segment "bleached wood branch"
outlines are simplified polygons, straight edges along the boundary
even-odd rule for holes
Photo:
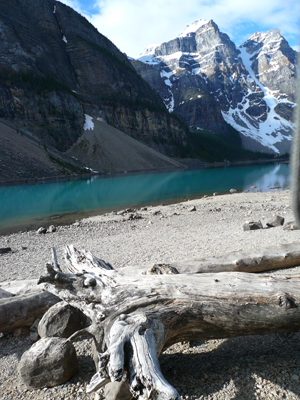
[[[160,372],[157,357],[163,349],[177,342],[199,339],[212,339],[253,334],[263,334],[275,332],[294,332],[300,330],[300,276],[287,276],[281,277],[270,275],[263,276],[239,272],[227,272],[194,274],[192,278],[187,274],[147,275],[133,276],[120,273],[110,268],[106,268],[107,264],[85,252],[81,252],[68,245],[66,260],[73,274],[63,274],[48,266],[48,274],[40,279],[48,290],[81,309],[93,321],[88,332],[94,336],[99,355],[98,370],[88,387],[88,391],[97,391],[110,380],[115,381],[127,380],[132,394],[141,399],[160,399],[169,400],[180,399],[177,391],[165,381]]]

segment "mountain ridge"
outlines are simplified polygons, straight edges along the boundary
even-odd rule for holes
[[[232,42],[227,34],[221,32],[214,21],[197,20],[175,38],[160,45],[151,45],[135,60],[130,60],[144,79],[160,94],[168,109],[178,115],[194,130],[208,130],[220,133],[225,130],[224,120],[238,131],[246,148],[279,154],[289,151],[293,128],[292,116],[295,105],[296,81],[297,70],[296,63],[296,53],[281,35],[278,29],[264,33],[256,32],[244,43],[238,47]],[[214,108],[213,116],[202,110]],[[219,121],[219,126],[215,126],[214,121]]]
[[[66,5],[55,0],[12,0],[10,3],[0,1],[0,120],[9,123],[13,131],[23,135],[49,150],[51,148],[61,153],[63,160],[66,153],[85,132],[86,115],[96,118],[102,118],[106,123],[162,153],[169,156],[178,156],[186,144],[187,134],[186,128],[177,118],[170,115],[161,99],[145,80],[141,78],[123,53],[82,16]],[[47,161],[44,166],[35,168],[33,156],[31,171],[39,176],[48,174],[58,173],[57,168]],[[15,178],[15,172],[19,170],[19,178],[27,178],[26,170],[21,170],[17,162],[13,165],[0,165],[0,175],[7,176],[8,169]],[[7,155],[0,146],[0,158],[7,159]],[[59,169],[63,172],[73,173],[65,165]],[[81,168],[89,167],[88,161],[85,157]],[[126,155],[121,151],[118,157],[126,159]],[[132,159],[132,169],[137,169]],[[16,160],[11,152],[11,159]],[[13,149],[6,147],[7,152]],[[161,158],[157,153],[157,161]]]

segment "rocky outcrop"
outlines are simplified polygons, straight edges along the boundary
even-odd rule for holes
[[[161,150],[168,154],[177,154],[179,145],[184,147],[186,140],[186,131],[180,122],[169,115],[161,99],[149,85],[138,75],[125,55],[84,18],[69,7],[55,0],[25,0],[21,2],[12,0],[9,4],[3,1],[0,5],[0,117],[10,121],[16,129],[22,129],[26,134],[31,135],[40,140],[47,146],[51,146],[64,152],[72,146],[83,133],[87,115],[104,118],[107,122],[131,136],[155,147],[157,136],[161,144]]]
[[[293,127],[292,117],[295,104],[296,76],[296,53],[288,44],[277,29],[264,34],[258,33],[253,35],[238,49],[227,35],[219,31],[218,26],[212,21],[199,20],[186,28],[177,38],[157,46],[147,48],[136,61],[132,59],[132,63],[140,75],[154,88],[159,92],[168,109],[178,115],[193,129],[213,131],[226,136],[228,131],[226,122],[239,131],[245,147],[277,153],[288,151]]]

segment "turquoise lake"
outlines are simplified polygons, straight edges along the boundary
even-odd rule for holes
[[[249,190],[267,191],[276,186],[286,190],[289,186],[289,165],[285,163],[193,170],[183,170],[159,173],[110,175],[83,180],[5,187],[0,187],[0,234],[33,228],[49,223],[57,224],[74,222],[78,218],[128,207],[135,207],[174,202],[200,197],[206,194],[211,195],[215,192],[226,193],[232,188],[242,191]],[[249,188],[256,185],[256,189]]]

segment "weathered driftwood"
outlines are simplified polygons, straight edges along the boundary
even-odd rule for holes
[[[93,336],[98,353],[98,369],[87,388],[89,392],[96,392],[110,381],[128,381],[131,393],[141,399],[175,400],[180,398],[176,390],[165,380],[160,371],[157,355],[165,348],[176,342],[203,339],[221,338],[253,334],[263,334],[275,332],[294,332],[300,330],[300,276],[277,277],[270,275],[266,276],[237,272],[205,273],[191,276],[186,274],[149,275],[129,276],[113,270],[111,266],[84,251],[80,252],[71,246],[66,248],[66,257],[69,268],[74,274],[63,274],[56,268],[48,264],[46,276],[40,278],[46,289],[79,308],[91,319],[91,326],[72,335],[71,340],[85,334]],[[112,398],[121,399],[122,395],[115,394]]]
[[[231,271],[254,273],[294,267],[300,265],[300,247],[299,243],[292,243],[279,246],[253,250],[252,252],[233,252],[217,256],[173,262],[168,264],[170,268],[175,268],[181,274],[189,274],[212,273]],[[143,274],[148,274],[152,267],[150,266],[142,268],[139,266],[128,266],[120,270],[121,273],[130,275]]]
[[[127,267],[120,270],[120,274],[133,275],[151,273],[157,274],[157,270],[167,273],[177,270],[180,274],[196,274],[210,272],[240,271],[243,272],[260,272],[268,270],[292,267],[300,264],[300,247],[298,243],[289,244],[260,250],[256,250],[251,253],[235,252],[219,256],[208,258],[180,261],[169,264],[157,264],[153,266],[144,268],[138,267]],[[27,326],[33,318],[31,308],[26,305],[23,308],[23,303],[33,302],[36,311],[40,310],[37,315],[41,317],[46,310],[45,303],[49,295],[45,293],[40,296],[29,297],[23,295],[35,292],[42,292],[42,290],[37,284],[37,280],[22,281],[4,282],[0,283],[0,321],[4,322],[3,315],[7,315],[6,308],[8,311],[8,301],[1,303],[1,299],[16,296],[24,296],[17,299],[12,299],[12,305],[15,309],[13,316],[10,316],[10,322],[0,325],[0,332],[6,330],[10,327],[14,329],[21,326]],[[52,262],[56,269],[59,270],[55,250],[53,247],[52,252]],[[100,260],[91,254],[92,262],[96,263]],[[29,312],[28,319],[24,314],[26,308]],[[54,303],[54,299],[50,300],[49,307]]]
[[[60,301],[60,298],[42,289],[41,286],[38,286],[37,279],[33,280],[27,280],[7,282],[0,283],[0,332],[4,332],[25,326],[30,326],[36,319],[40,319],[50,307]],[[52,248],[52,263],[58,270],[59,268],[56,256],[56,252],[54,248]]]
[[[49,308],[60,300],[58,297],[46,291],[39,290],[28,294],[22,294],[10,297],[0,299],[0,332],[5,332],[24,326],[31,326],[36,319],[40,319]]]
[[[37,284],[37,279],[33,280],[9,281],[0,282],[0,299],[21,295],[29,294],[33,292],[40,292],[44,290]]]

